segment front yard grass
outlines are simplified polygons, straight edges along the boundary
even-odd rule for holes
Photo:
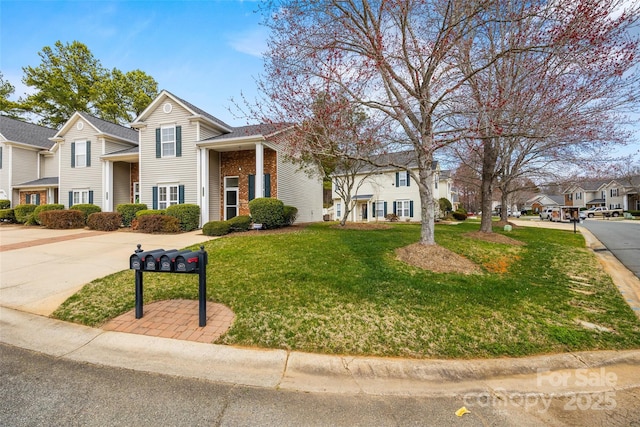
[[[328,223],[312,225],[291,233],[226,237],[208,242],[205,247],[209,254],[207,298],[231,307],[236,315],[235,324],[218,343],[336,354],[452,358],[515,356],[572,351],[640,348],[640,323],[590,251],[586,249],[581,235],[572,232],[524,227],[505,234],[526,244],[518,246],[473,239],[478,223],[436,226],[436,241],[442,246],[482,266],[483,274],[435,274],[396,260],[395,249],[415,243],[419,237],[419,225],[398,223],[387,229],[339,229]],[[65,302],[52,316],[59,319],[95,326],[134,308],[134,272],[127,270],[92,282]],[[193,275],[163,274],[145,274],[145,303],[167,299],[198,299],[197,277]]]

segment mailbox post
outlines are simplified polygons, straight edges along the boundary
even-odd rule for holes
[[[157,249],[149,251],[143,251],[139,243],[136,250],[130,257],[130,269],[135,270],[135,316],[137,320],[143,317],[143,272],[165,273],[198,274],[199,278],[199,327],[206,326],[206,266],[208,262],[208,254],[204,250],[204,246],[200,246],[200,251],[185,251]]]

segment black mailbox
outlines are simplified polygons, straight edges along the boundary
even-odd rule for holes
[[[188,253],[192,251],[186,250],[181,251],[173,249],[175,250],[165,251],[159,258],[159,271],[167,272],[171,272],[175,271],[175,260],[177,255]]]
[[[201,253],[199,252],[188,252],[177,255],[175,258],[174,267],[174,272],[192,272],[197,270],[199,265],[199,261]]]
[[[139,270],[145,270],[145,263],[148,256],[153,254],[158,253],[164,252],[164,249],[157,249],[152,251],[144,252],[137,252],[130,256],[130,269]]]
[[[137,320],[143,317],[143,272],[178,273],[185,273],[198,274],[199,278],[199,326],[206,326],[206,266],[208,263],[208,255],[204,250],[204,246],[200,246],[200,251],[194,251],[186,250],[180,251],[173,249],[166,251],[163,249],[157,249],[149,251],[143,251],[139,243],[134,254],[130,256],[130,269],[135,270],[135,316]]]

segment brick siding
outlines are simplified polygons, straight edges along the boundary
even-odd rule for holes
[[[221,197],[220,204],[221,208],[220,212],[221,218],[224,218],[224,177],[239,176],[239,215],[249,215],[248,199],[249,195],[248,192],[249,188],[248,179],[248,175],[255,175],[256,166],[255,168],[256,150],[243,150],[245,151],[227,152],[221,152],[221,186],[220,191]],[[277,158],[274,150],[264,147],[264,174],[270,174],[271,190],[271,198],[277,198]]]

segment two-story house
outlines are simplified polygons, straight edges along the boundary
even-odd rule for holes
[[[629,205],[627,195],[628,191],[624,184],[615,179],[613,180],[603,180],[585,181],[574,184],[567,188],[563,193],[565,197],[565,205],[570,206],[576,206],[582,208],[601,207],[606,207],[610,209],[621,209],[629,210]]]
[[[0,199],[10,199],[12,207],[21,204],[35,204],[58,203],[58,154],[52,151],[54,143],[48,139],[53,137],[56,132],[55,130],[14,119],[4,116],[0,116]]]
[[[421,220],[420,207],[420,197],[418,185],[413,180],[410,173],[396,167],[385,167],[381,168],[369,165],[359,169],[355,179],[354,192],[351,196],[353,207],[348,221],[355,222],[368,222],[384,220],[387,214],[392,213],[396,215],[400,221],[417,221]],[[441,172],[438,162],[433,162],[432,166],[434,179],[432,183],[432,192],[436,201],[443,197],[452,200],[452,184],[450,174]],[[417,165],[406,152],[388,153],[388,163],[401,164],[407,163],[408,167],[417,173]],[[335,177],[332,194],[333,199],[334,219],[342,219],[345,207],[345,202],[336,191]]]
[[[51,139],[56,145],[51,149],[59,155],[59,190],[62,203],[68,208],[74,205],[90,203],[98,206],[104,211],[113,211],[118,204],[131,203],[134,199],[134,186],[138,179],[138,131],[97,118],[83,112],[76,112],[72,116]]]
[[[249,214],[248,202],[257,197],[271,197],[280,199],[286,205],[295,206],[298,210],[297,221],[302,222],[320,221],[322,217],[322,183],[319,176],[313,177],[301,171],[296,163],[288,158],[278,142],[279,132],[287,132],[285,127],[274,125],[258,125],[239,127],[232,127],[201,109],[167,91],[162,91],[150,105],[136,118],[130,126],[138,131],[139,161],[139,201],[155,209],[162,209],[177,203],[198,204],[201,209],[201,224],[214,220],[226,220],[236,216]]]

